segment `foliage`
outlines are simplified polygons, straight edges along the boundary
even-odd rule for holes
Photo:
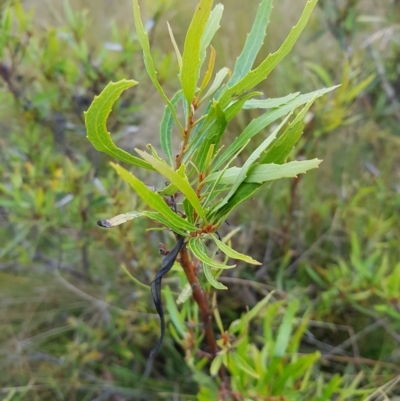
[[[220,366],[234,373],[229,381],[236,396],[241,393],[249,399],[307,399],[384,400],[399,395],[398,366],[399,321],[398,254],[399,221],[397,92],[398,4],[377,3],[372,10],[366,2],[318,2],[322,9],[312,14],[311,21],[291,53],[274,70],[269,79],[242,96],[225,114],[227,127],[217,146],[218,137],[194,142],[177,171],[174,154],[190,114],[186,99],[175,78],[182,58],[178,50],[185,41],[180,28],[188,24],[191,7],[165,0],[142,3],[156,77],[173,107],[163,107],[154,99],[158,92],[146,84],[137,37],[120,23],[108,25],[119,10],[107,10],[108,21],[98,33],[94,28],[99,2],[86,14],[76,6],[51,9],[50,27],[46,17],[10,1],[1,5],[0,138],[0,239],[0,284],[2,399],[19,400],[218,399],[220,378],[211,376]],[[163,280],[162,296],[166,311],[166,337],[155,359],[151,376],[142,381],[148,356],[158,340],[159,320],[149,307],[151,282],[161,262],[157,252],[166,253],[175,236],[161,227],[169,222],[157,211],[151,210],[112,169],[107,168],[108,158],[89,150],[82,112],[107,83],[133,77],[141,83],[117,100],[106,124],[116,146],[142,162],[150,163],[132,151],[135,147],[143,150],[141,138],[161,129],[161,143],[143,153],[170,177],[130,166],[137,180],[157,185],[161,199],[170,197],[183,183],[186,195],[196,202],[185,182],[197,193],[197,172],[187,159],[203,167],[209,163],[197,148],[222,147],[200,190],[205,193],[245,142],[235,141],[245,129],[251,140],[222,175],[218,185],[231,187],[247,160],[299,102],[296,109],[273,144],[277,145],[283,133],[304,132],[284,165],[274,161],[249,169],[244,184],[259,168],[270,177],[296,174],[296,168],[312,163],[316,155],[324,160],[319,169],[289,180],[277,180],[230,212],[229,225],[224,224],[205,241],[193,240],[194,248],[220,267],[236,265],[233,269],[215,269],[203,262],[199,282],[211,301],[219,353],[212,365],[203,332],[203,322],[182,268],[176,262]],[[244,5],[233,0],[224,8],[218,4],[210,13],[200,45],[200,65],[196,95],[200,100],[190,141],[207,121],[199,119],[233,76],[224,65],[235,66],[232,56],[241,54],[245,15],[257,16],[243,58],[259,65],[267,56],[267,49],[279,49],[281,35],[292,23],[283,3],[275,2],[268,29],[270,34],[264,38],[270,2]],[[176,202],[188,219],[180,219],[175,228],[184,236],[195,226],[195,206],[181,197]],[[337,85],[341,87],[318,98],[308,110],[303,110],[316,87]],[[171,23],[172,47],[161,23],[165,16]],[[293,2],[293,15],[301,12],[302,2]],[[100,231],[95,223],[118,227]],[[207,200],[211,205],[230,190]],[[249,265],[246,254],[263,265]],[[157,158],[164,152],[168,169]],[[232,68],[238,77],[248,69]],[[175,50],[176,61],[164,51]],[[210,127],[210,134],[217,136],[217,127]],[[179,224],[190,223],[186,232]],[[222,387],[219,396],[228,398]],[[221,34],[213,36],[221,24]]]

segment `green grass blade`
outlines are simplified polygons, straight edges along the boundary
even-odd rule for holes
[[[243,50],[236,62],[232,77],[228,84],[229,87],[231,87],[244,77],[250,71],[257,56],[264,42],[267,27],[269,23],[270,13],[271,13],[273,0],[263,0],[259,5],[254,23],[250,32],[247,37]]]
[[[167,221],[185,230],[192,232],[196,232],[198,230],[195,226],[174,213],[159,194],[152,191],[141,181],[131,173],[118,164],[111,163],[111,165],[121,178],[128,182],[143,200],[147,204],[153,209],[159,212],[163,216],[167,219]]]
[[[197,258],[204,263],[210,266],[211,267],[221,269],[228,269],[233,268],[237,265],[227,265],[217,262],[213,260],[206,254],[204,250],[200,239],[196,237],[194,237],[190,239],[188,243],[188,247],[192,252],[195,256]]]
[[[266,79],[273,70],[286,56],[291,50],[305,27],[318,0],[308,0],[301,16],[298,22],[291,30],[288,36],[280,48],[276,52],[269,55],[256,69],[249,71],[247,75],[234,85],[226,90],[222,95],[219,100],[223,108],[229,103],[233,97],[253,88],[258,84]]]
[[[155,170],[168,179],[171,183],[177,187],[179,191],[183,193],[188,200],[201,218],[206,222],[206,217],[205,213],[197,196],[195,192],[191,186],[186,175],[183,177],[174,170],[168,166],[169,165],[165,162],[157,159],[147,153],[142,151],[138,149],[135,149],[138,154],[143,157],[146,161],[150,163]]]
[[[171,166],[173,165],[172,146],[172,139],[173,121],[174,123],[173,116],[171,110],[168,105],[165,108],[163,117],[161,121],[160,128],[160,142],[162,150],[164,151]],[[171,99],[171,103],[175,110],[176,105],[181,99],[183,94],[181,90],[174,95],[175,96]]]
[[[274,356],[279,358],[283,357],[286,350],[288,346],[293,325],[295,316],[299,306],[298,300],[293,300],[289,305],[284,315],[283,320],[279,328],[274,351]]]
[[[175,110],[171,102],[166,95],[163,90],[157,78],[157,72],[155,68],[150,49],[150,45],[147,32],[144,28],[140,13],[140,8],[137,0],[133,0],[134,21],[137,34],[140,45],[143,51],[143,58],[146,70],[153,84],[156,88],[170,109],[173,117],[181,131],[183,132],[183,128],[177,117]]]
[[[186,36],[182,58],[181,81],[183,91],[188,103],[191,104],[195,94],[198,76],[198,72],[200,65],[200,58],[201,42],[204,30],[209,19],[211,9],[213,0],[201,0],[197,7],[190,25]]]
[[[245,261],[247,263],[255,265],[261,265],[261,263],[255,260],[249,256],[238,252],[227,245],[223,242],[219,240],[213,235],[212,238],[215,242],[218,247],[222,252],[228,256],[233,259]]]
[[[147,169],[153,170],[150,164],[140,159],[117,147],[112,140],[110,134],[107,130],[106,123],[114,104],[125,90],[138,84],[133,80],[122,80],[118,82],[110,82],[103,90],[100,95],[95,97],[89,109],[84,113],[85,123],[87,131],[87,137],[97,151],[105,153],[120,161]]]
[[[233,352],[229,354],[232,359],[232,363],[236,365],[239,369],[256,379],[260,379],[260,375],[236,352]]]

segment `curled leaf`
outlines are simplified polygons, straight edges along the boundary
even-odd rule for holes
[[[164,312],[162,304],[161,295],[161,289],[162,277],[172,268],[182,246],[184,241],[184,237],[180,236],[177,243],[168,255],[164,259],[161,268],[157,273],[154,279],[151,284],[151,290],[154,304],[158,313],[160,317],[161,323],[161,331],[159,339],[155,348],[151,352],[149,360],[152,360],[159,349],[162,343],[164,337],[165,329],[165,323]]]

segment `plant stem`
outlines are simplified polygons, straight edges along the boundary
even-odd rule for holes
[[[196,269],[190,258],[185,244],[180,251],[180,263],[191,286],[194,300],[198,304],[205,334],[209,348],[209,351],[214,358],[218,351],[218,350],[212,325],[212,314],[209,307],[207,297],[200,284],[196,274]]]
[[[188,116],[187,118],[186,127],[183,132],[183,140],[181,144],[180,152],[179,153],[176,157],[176,170],[178,170],[182,163],[183,156],[186,150],[190,135],[192,128],[194,124],[193,118],[194,116],[194,107],[192,103],[189,108]]]

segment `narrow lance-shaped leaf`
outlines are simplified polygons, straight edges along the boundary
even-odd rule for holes
[[[234,155],[238,150],[244,146],[246,142],[263,129],[273,122],[287,114],[296,108],[306,103],[311,100],[316,96],[317,97],[321,96],[337,88],[336,86],[330,88],[326,88],[302,95],[276,109],[271,110],[265,113],[251,122],[243,131],[228,147],[223,154],[219,157],[214,166],[215,171]]]
[[[146,203],[152,208],[157,211],[173,224],[187,231],[196,232],[197,228],[193,225],[173,212],[165,202],[161,196],[151,190],[142,182],[131,173],[118,164],[111,163],[111,165],[122,178],[129,183],[142,199]]]
[[[220,26],[220,21],[222,17],[224,6],[221,4],[217,4],[211,12],[204,30],[201,41],[200,58],[200,69],[206,57],[206,51],[211,42],[212,39]]]
[[[180,71],[181,70],[182,64],[182,57],[177,44],[174,37],[172,29],[169,23],[167,21],[167,25],[170,37],[172,43],[176,54],[179,67]]]
[[[227,289],[227,287],[221,283],[217,281],[212,272],[210,266],[205,263],[203,263],[203,270],[206,278],[209,283],[215,288],[220,290]]]
[[[203,267],[203,271],[207,280],[214,288],[219,289],[226,289],[228,288],[221,283],[217,281],[212,272],[211,268],[208,264],[204,263],[202,263]],[[207,254],[207,248],[203,242],[199,240],[198,244],[204,254]]]
[[[257,56],[264,42],[267,27],[269,23],[270,14],[272,9],[273,0],[263,0],[259,5],[253,25],[250,33],[248,34],[245,45],[241,53],[236,62],[232,77],[228,84],[229,88],[235,84],[246,75],[250,71]]]
[[[260,376],[260,375],[236,352],[234,352],[229,354],[229,355],[232,359],[232,361],[237,367],[245,372],[249,375],[259,380]]]
[[[226,204],[221,206],[217,205],[215,209],[208,215],[210,221],[221,221],[226,218],[230,211],[247,199],[254,196],[260,190],[266,186],[262,184],[258,184],[242,182],[235,192],[230,198]],[[287,133],[290,132],[292,126],[290,124],[280,138],[286,138],[282,148],[289,151],[279,163],[283,163],[286,159],[292,148],[301,135],[303,128],[303,120],[306,113],[316,98],[315,95],[306,105],[293,121],[295,127],[299,127],[299,132],[295,131],[296,135],[292,135],[295,139],[293,143],[291,136],[288,136]],[[261,164],[270,161],[277,161],[275,160],[266,160],[267,155],[261,158]],[[290,143],[292,147],[288,150],[287,143]],[[284,109],[287,106],[283,106]],[[271,153],[273,150],[272,146]]]
[[[150,164],[140,159],[117,147],[112,140],[111,136],[106,127],[106,123],[114,104],[125,90],[138,84],[133,80],[123,80],[115,83],[111,81],[99,95],[95,97],[90,107],[84,114],[87,133],[87,137],[97,151],[107,154],[120,161],[147,169],[153,170]]]
[[[159,212],[153,211],[143,211],[143,215],[163,225],[168,228],[169,228],[175,233],[184,236],[188,235],[187,234],[187,232],[178,225],[175,223],[173,223],[161,214]]]
[[[173,116],[169,107],[170,106],[165,106],[164,113],[160,126],[160,142],[162,150],[164,151],[171,166],[173,165],[172,146],[172,141],[173,121],[174,123]],[[171,103],[175,110],[176,105],[182,98],[182,92],[180,89],[174,96],[171,100]]]
[[[247,263],[255,265],[261,265],[261,263],[255,260],[249,256],[238,252],[223,242],[218,239],[217,239],[215,235],[212,235],[212,238],[218,247],[222,252],[228,256],[233,259],[245,261]]]
[[[301,111],[289,125],[285,131],[274,144],[274,145],[270,147],[261,159],[260,163],[275,163],[280,164],[284,163],[295,145],[300,138],[303,132],[304,126],[304,120],[307,113],[317,97],[318,96],[314,96],[311,100],[309,100],[305,106]]]
[[[214,101],[214,108],[216,112],[216,118],[214,124],[210,126],[210,128],[207,133],[204,137],[202,142],[199,146],[193,159],[195,164],[200,171],[204,171],[206,163],[208,152],[210,147],[213,146],[213,150],[217,148],[224,133],[227,125],[227,121],[225,117],[225,114],[216,101]]]
[[[250,92],[240,98],[234,102],[225,109],[226,118],[228,122],[232,120],[243,108],[243,107],[249,100],[250,99],[256,96],[258,96],[262,94],[262,92]]]
[[[126,222],[130,220],[138,218],[143,216],[143,212],[135,211],[131,212],[130,212],[123,214],[121,214],[111,218],[99,220],[98,219],[97,223],[100,227],[107,228],[111,228],[117,226]]]
[[[253,99],[249,100],[244,104],[243,109],[256,109],[254,108],[267,109],[276,108],[288,103],[289,102],[293,100],[300,95],[300,92],[296,92],[280,98],[264,99]]]
[[[154,279],[151,284],[151,290],[154,304],[158,313],[160,317],[161,323],[161,330],[159,339],[155,348],[151,351],[150,358],[154,358],[155,355],[158,351],[162,343],[165,331],[165,321],[164,314],[161,297],[161,291],[162,277],[169,271],[170,271],[175,261],[184,242],[184,237],[179,237],[178,241],[172,250],[168,254],[164,259],[161,268],[157,273]]]
[[[210,50],[210,57],[209,61],[208,68],[205,74],[198,93],[197,96],[200,99],[203,92],[207,86],[211,78],[214,68],[216,56],[216,51],[211,45]]]
[[[202,101],[208,97],[213,95],[217,90],[220,86],[225,78],[230,74],[230,70],[228,68],[224,67],[219,71],[218,72],[215,77],[213,82],[208,90],[201,100]]]
[[[194,209],[192,205],[188,200],[189,199],[185,198],[182,203],[186,217],[187,218],[189,222],[194,223]]]
[[[172,104],[164,92],[157,78],[157,72],[155,68],[150,49],[150,45],[147,32],[144,28],[140,13],[140,8],[137,0],[133,0],[134,21],[137,34],[140,45],[143,51],[143,57],[146,69],[147,72],[153,84],[156,88],[170,109],[173,117],[179,128],[183,133],[183,128],[177,117],[175,110]]]
[[[174,170],[172,169],[163,161],[158,160],[152,156],[138,149],[135,149],[137,153],[141,156],[153,166],[153,168],[165,177],[182,192],[192,205],[200,217],[205,221],[206,221],[205,213],[197,196],[195,192],[191,186],[186,176],[184,178],[180,175]]]
[[[298,38],[305,27],[314,8],[318,0],[309,0],[306,5],[297,25],[294,26],[286,39],[279,49],[279,50],[274,53],[269,55],[256,69],[249,71],[247,75],[234,85],[226,90],[221,96],[219,100],[223,107],[230,102],[233,96],[236,96],[254,87],[259,83],[265,80],[273,70],[286,56],[292,49]]]
[[[244,182],[251,183],[262,183],[283,178],[295,178],[299,174],[303,174],[310,170],[318,167],[321,162],[319,159],[314,159],[310,160],[306,160],[289,162],[284,164],[276,164],[272,163],[266,164],[257,164],[251,167]],[[220,185],[229,185],[234,183],[242,168],[234,167],[226,170],[226,171],[220,180]],[[219,178],[219,172],[215,172],[205,179],[205,183],[213,182]]]
[[[198,75],[198,71],[200,64],[200,57],[201,41],[204,30],[210,15],[213,0],[201,0],[195,12],[186,36],[182,58],[181,81],[183,91],[188,103],[191,104],[195,94]]]
[[[279,125],[261,144],[249,157],[241,169],[239,174],[234,183],[230,189],[228,193],[222,201],[214,210],[218,210],[226,204],[231,196],[235,193],[237,189],[240,185],[245,179],[250,168],[256,161],[260,156],[261,154],[275,139],[278,133],[282,127],[287,121],[290,115],[290,113]]]
[[[210,266],[211,267],[221,269],[228,269],[233,268],[237,265],[225,265],[221,263],[215,261],[210,258],[205,252],[202,246],[200,238],[194,237],[189,240],[188,244],[188,248],[192,251],[196,258],[197,258],[204,263]]]

